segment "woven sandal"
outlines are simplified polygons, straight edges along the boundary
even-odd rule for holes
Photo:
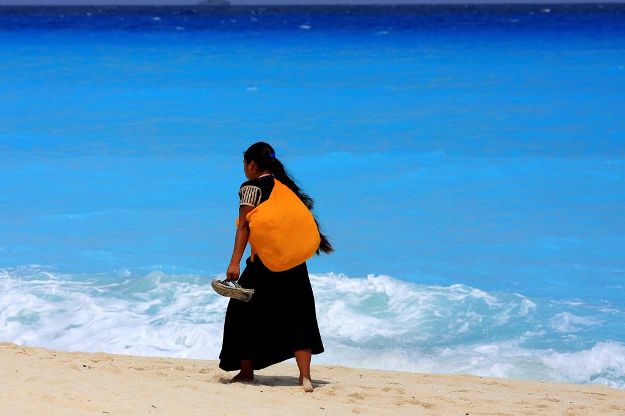
[[[211,285],[215,291],[220,295],[233,298],[245,302],[249,302],[254,294],[254,289],[247,289],[242,287],[241,285],[234,281],[224,280],[222,281],[215,279],[211,281]]]

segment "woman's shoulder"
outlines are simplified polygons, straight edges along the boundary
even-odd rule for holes
[[[274,179],[273,175],[267,175],[244,182],[241,186],[239,191],[240,205],[245,205],[256,206],[268,199],[274,186]]]

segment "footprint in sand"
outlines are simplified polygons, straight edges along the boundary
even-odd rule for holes
[[[356,393],[352,393],[347,396],[350,397],[354,399],[362,400],[366,399],[360,394]]]
[[[387,393],[391,392],[395,392],[401,394],[405,394],[405,390],[395,387],[384,387],[382,390]]]
[[[583,394],[599,396],[605,396],[607,395],[603,393],[587,392],[583,392]]]
[[[219,375],[215,375],[212,380],[221,384],[231,384],[231,378]]]
[[[547,401],[553,403],[560,403],[560,400],[552,398],[545,398],[541,400]]]
[[[422,402],[416,399],[411,399],[407,400],[400,400],[395,403],[399,406],[406,405],[419,406],[426,409],[430,409],[434,408],[434,405],[430,403],[426,402]]]

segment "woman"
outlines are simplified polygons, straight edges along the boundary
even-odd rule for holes
[[[313,294],[305,262],[283,271],[273,271],[268,268],[253,248],[252,256],[246,260],[246,266],[239,280],[240,262],[250,237],[249,215],[254,209],[268,200],[275,186],[283,184],[294,193],[309,210],[303,209],[307,214],[313,207],[313,200],[301,190],[287,173],[281,162],[276,158],[274,149],[268,143],[258,142],[249,147],[244,154],[243,167],[248,181],[242,184],[239,191],[240,202],[237,229],[232,257],[227,270],[227,280],[237,280],[242,287],[255,289],[251,302],[246,303],[233,299],[229,301],[225,319],[223,341],[219,367],[227,371],[240,370],[232,382],[251,382],[254,378],[254,371],[291,358],[295,357],[299,370],[299,383],[308,393],[313,390],[310,373],[311,354],[320,354],[324,350],[318,327]],[[317,230],[315,219],[316,253],[331,253],[333,249],[327,238]]]

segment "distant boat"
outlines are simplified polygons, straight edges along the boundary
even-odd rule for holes
[[[230,5],[229,1],[225,0],[203,0],[199,2],[198,1],[197,5],[202,6],[230,6]]]

